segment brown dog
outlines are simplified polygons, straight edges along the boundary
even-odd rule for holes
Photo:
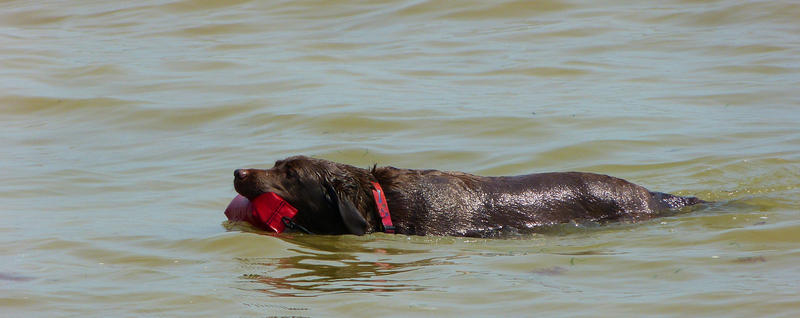
[[[384,231],[412,235],[494,236],[502,232],[530,232],[541,226],[571,222],[626,220],[633,221],[648,219],[679,208],[705,202],[696,198],[649,191],[645,188],[621,179],[599,174],[574,172],[533,174],[517,176],[485,177],[459,172],[400,169],[392,167],[375,167],[368,169],[302,156],[277,161],[270,170],[239,169],[234,172],[234,186],[237,192],[251,201],[268,192],[274,192],[298,210],[292,220],[284,220],[289,228],[300,228],[307,232],[319,234],[361,234]],[[251,214],[226,211],[228,218],[235,221],[246,221],[262,226]],[[390,213],[389,224],[379,209],[381,188]]]

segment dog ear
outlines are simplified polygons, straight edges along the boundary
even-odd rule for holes
[[[338,195],[333,186],[326,182],[326,198],[332,206],[337,207],[343,222],[348,230],[351,234],[362,235],[366,233],[368,223],[352,202],[346,198]]]

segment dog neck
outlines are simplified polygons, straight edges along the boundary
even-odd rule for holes
[[[395,228],[392,222],[390,213],[384,192],[379,183],[377,182],[372,182],[373,188],[372,192],[380,219],[385,233],[394,234],[395,232]]]

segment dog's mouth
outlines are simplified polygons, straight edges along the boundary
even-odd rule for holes
[[[249,200],[253,201],[264,193],[273,192],[270,188],[263,184],[262,179],[258,175],[261,171],[253,169],[238,169],[234,171],[234,187],[235,191]]]
[[[256,198],[265,193],[261,191],[257,190],[253,190],[246,186],[244,186],[237,182],[234,182],[234,187],[237,193],[251,201],[255,200]]]
[[[311,232],[294,222],[294,218],[299,210],[278,194],[276,187],[267,184],[268,176],[267,171],[254,169],[236,169],[234,173],[234,188],[240,194],[231,201],[225,212],[229,220],[240,221],[246,221],[258,227],[270,230],[276,233],[282,233],[285,229],[300,230],[307,233]]]

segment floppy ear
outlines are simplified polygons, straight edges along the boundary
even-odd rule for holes
[[[338,207],[342,220],[349,232],[356,235],[362,235],[366,233],[368,223],[355,206],[349,199],[339,196],[333,187],[328,183],[326,183],[326,197],[333,206]]]

